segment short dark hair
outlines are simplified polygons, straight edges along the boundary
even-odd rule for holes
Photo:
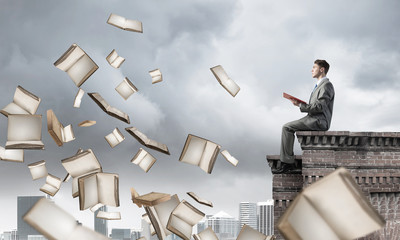
[[[316,60],[313,62],[319,66],[324,68],[324,73],[327,74],[329,70],[330,65],[324,60],[316,59],[318,60]]]

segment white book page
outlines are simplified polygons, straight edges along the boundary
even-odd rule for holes
[[[119,144],[119,142],[116,137],[113,133],[111,133],[106,136],[105,137],[106,140],[112,148]]]
[[[137,32],[143,32],[142,26],[142,22],[141,22],[137,20],[133,20],[127,19],[125,23],[124,28],[127,30],[129,30]]]
[[[97,68],[96,64],[85,54],[73,65],[68,69],[67,73],[77,86],[79,86],[89,72],[93,70],[95,68]]]
[[[121,28],[124,28],[125,23],[126,19],[123,17],[116,14],[113,14],[113,13],[109,16],[109,20],[108,18],[107,23],[118,26]]]
[[[116,182],[115,178],[119,176],[117,174],[103,173],[98,173],[97,175],[99,199],[99,203],[101,203],[105,205],[118,207],[119,202],[117,198],[118,198],[119,192],[118,194],[118,189],[116,189]]]
[[[46,183],[56,188],[56,189],[60,189],[61,184],[62,180],[61,179],[50,174],[48,174],[46,179]]]
[[[78,46],[75,44],[71,45],[75,47],[66,59],[58,64],[56,67],[63,71],[67,72],[71,67],[73,65],[84,55],[85,55],[84,51]]]
[[[25,110],[21,107],[13,102],[9,104],[2,109],[4,111],[8,113],[9,114],[30,114],[29,112]]]
[[[40,164],[33,163],[36,165],[29,164],[28,167],[32,176],[33,181],[34,180],[39,179],[45,177],[47,177],[48,173],[46,166],[44,161],[39,161],[41,162],[36,162]]]
[[[120,212],[109,212],[99,211],[96,216],[98,218],[100,218],[110,220],[119,220],[121,219],[121,215]]]
[[[171,213],[176,207],[180,202],[176,195],[173,195],[170,200],[163,202],[154,206],[155,212],[156,212],[160,222],[161,226],[160,226],[164,231],[167,236],[171,234],[171,233],[166,227]]]
[[[217,155],[214,156],[214,153],[219,146],[216,144],[210,141],[207,141],[205,146],[204,151],[199,164],[199,167],[205,171],[206,172],[210,171],[209,170],[209,167],[211,163],[215,159]]]
[[[79,187],[79,197],[84,199],[83,206],[83,210],[90,208],[99,203],[98,188],[98,183],[96,174],[95,174],[88,177],[83,177],[79,179],[80,186],[81,185],[83,185],[83,188]]]
[[[8,134],[7,141],[40,141],[41,139],[42,120],[41,115],[8,115]]]
[[[81,103],[83,96],[85,92],[83,89],[79,88],[79,89],[76,96],[75,97],[73,107],[76,108],[80,108]]]
[[[62,164],[68,173],[74,178],[82,176],[87,174],[90,173],[98,171],[101,169],[101,166],[93,152],[88,150],[78,155],[77,155],[75,159],[71,160],[67,159],[62,160]]]
[[[235,166],[237,166],[238,162],[238,160],[232,156],[231,155],[227,150],[223,150],[221,153],[221,156],[222,154],[224,158],[230,163]]]
[[[204,216],[205,215],[200,212],[195,211],[195,208],[187,202],[182,201],[178,206],[174,209],[173,214],[174,215],[180,219],[181,219],[191,226],[193,226],[197,224]]]
[[[125,138],[122,134],[118,129],[119,128],[115,128],[113,131],[113,133],[119,143],[123,141]]]
[[[116,49],[112,50],[112,52],[108,55],[106,59],[111,66],[112,64],[118,57],[118,55],[116,51],[114,50]]]
[[[231,79],[229,77],[226,81],[222,82],[222,84],[229,93],[233,96],[234,96],[240,91],[240,87]]]
[[[148,172],[154,163],[155,163],[156,159],[152,156],[149,154],[147,154],[142,160],[141,162],[140,160],[139,166],[146,172]]]
[[[189,135],[188,140],[185,145],[186,149],[185,153],[181,157],[180,161],[188,163],[194,165],[198,166],[200,163],[207,140],[191,135]]]
[[[112,66],[115,68],[119,68],[125,60],[125,58],[119,56],[111,63],[111,67]]]
[[[96,211],[103,206],[105,205],[101,203],[99,203],[90,208],[90,211],[95,212]]]
[[[171,215],[170,220],[169,218],[168,226],[170,226],[170,231],[175,233],[175,234],[179,235],[181,234],[176,234],[178,233],[173,230],[175,229],[185,236],[187,240],[188,239],[191,239],[192,231],[192,226],[185,221],[174,215]]]
[[[23,162],[24,160],[24,151],[21,149],[6,149],[0,146],[0,159],[3,160],[8,161]]]
[[[225,71],[221,65],[217,65],[219,66],[216,66],[212,68],[211,69],[211,70],[217,79],[220,83],[221,84],[229,79],[229,78]]]
[[[39,106],[40,102],[40,98],[38,99],[36,99],[29,95],[25,93],[18,87],[17,88],[15,92],[13,102],[15,103],[28,112],[32,115],[35,114]]]
[[[47,183],[46,183],[40,188],[40,192],[41,191],[52,196],[54,196],[59,190],[58,188],[54,187],[54,186]]]
[[[72,125],[67,125],[69,126],[64,127],[62,132],[63,134],[63,142],[69,142],[75,139],[74,133],[72,127]]]
[[[218,240],[218,238],[215,233],[212,229],[213,228],[209,227],[207,228],[198,234],[198,237],[200,237],[200,240]]]
[[[122,97],[126,100],[134,93],[137,92],[137,89],[131,86],[127,81],[130,81],[125,79],[127,78],[125,78],[115,89],[120,95]]]

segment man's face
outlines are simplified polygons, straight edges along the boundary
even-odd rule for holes
[[[314,64],[312,68],[312,77],[314,78],[318,78],[323,74],[324,70],[325,69],[321,67],[317,64]]]

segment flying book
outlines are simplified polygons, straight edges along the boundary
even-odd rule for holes
[[[130,122],[129,116],[125,113],[121,111],[116,108],[111,106],[103,99],[99,93],[88,93],[88,94],[97,105],[105,112],[109,115],[118,119],[129,124]]]
[[[54,196],[59,190],[60,189],[62,180],[59,178],[50,174],[48,174],[46,178],[46,182],[39,190],[51,196]]]
[[[124,129],[140,143],[145,146],[154,150],[170,155],[167,145],[160,143],[154,140],[150,139],[144,134],[134,127],[129,127]]]
[[[6,161],[19,162],[24,162],[24,150],[20,149],[6,149],[0,146],[0,160]]]
[[[116,68],[120,68],[120,67],[125,60],[126,59],[120,56],[119,56],[115,50],[116,49],[113,49],[110,54],[106,57],[107,62],[113,67]]]
[[[217,236],[214,231],[213,231],[211,227],[207,227],[206,229],[201,232],[197,234],[193,234],[194,240],[219,240]]]
[[[171,199],[167,201],[158,204],[154,206],[144,207],[148,215],[156,233],[159,240],[165,240],[168,235],[172,234],[167,228],[168,221],[173,210],[178,206],[180,202],[176,194],[172,196],[171,195]]]
[[[221,147],[217,144],[206,139],[189,134],[186,140],[184,147],[180,156],[179,161],[198,166],[204,171],[209,174],[211,173]]]
[[[147,213],[145,214],[143,214],[142,217],[143,220],[146,221],[147,225],[148,223],[150,227],[150,232],[151,236],[155,235],[156,233],[154,228]]]
[[[166,228],[180,237],[185,240],[190,240],[192,235],[192,230],[193,226],[197,224],[205,215],[205,214],[196,208],[186,201],[182,200],[179,205],[175,208],[171,214]]]
[[[59,147],[63,145],[63,143],[69,142],[75,139],[75,136],[72,128],[72,124],[65,127],[61,124],[52,110],[53,109],[49,109],[48,111],[47,109],[47,125],[48,131],[50,135]]]
[[[62,165],[69,174],[73,179],[72,184],[72,195],[75,199],[75,197],[79,196],[78,182],[78,178],[84,176],[94,173],[102,172],[101,166],[98,160],[91,149],[84,151],[78,151],[78,153],[71,157],[61,160]]]
[[[95,212],[98,210],[100,210],[98,209],[104,206],[104,204],[99,203],[90,208],[90,211]]]
[[[255,240],[271,240],[275,238],[272,236],[267,236],[261,233],[249,226],[245,224],[244,224],[237,238],[237,240],[250,240],[248,239]],[[322,239],[324,239],[323,237]]]
[[[141,168],[146,172],[148,172],[152,166],[153,166],[156,161],[156,158],[146,151],[144,149],[140,148],[138,152],[136,154],[131,161],[133,163],[137,165]]]
[[[119,220],[121,219],[121,215],[120,212],[109,212],[99,211],[96,216],[98,218],[104,219],[107,220]]]
[[[144,195],[139,195],[134,188],[131,188],[131,192],[132,202],[139,206],[140,207],[144,205],[145,206],[154,206],[163,202],[167,201],[171,199],[171,195],[169,194],[154,192],[149,193]]]
[[[232,156],[230,154],[227,150],[223,150],[221,153],[222,156],[230,163],[234,166],[237,166],[238,162],[238,160]]]
[[[104,173],[94,173],[89,175],[83,176],[78,178],[79,190],[79,196],[80,210],[84,210],[92,207],[99,203],[110,206],[119,207],[119,179],[118,174]]]
[[[125,138],[119,130],[118,128],[115,128],[112,133],[108,134],[105,138],[109,145],[113,148],[124,140]]]
[[[286,239],[305,239],[309,240],[324,239],[356,239],[378,230],[385,226],[385,221],[374,208],[354,180],[351,174],[344,168],[338,168],[338,169],[304,189],[293,201],[279,220],[278,224],[278,228]]]
[[[8,115],[8,127],[7,140],[5,148],[8,149],[44,149],[44,145],[41,140],[42,120],[42,115],[17,114],[18,115]]]
[[[81,102],[84,94],[84,90],[80,88],[79,89],[75,97],[73,107],[76,108],[80,108]]]
[[[202,199],[199,197],[193,192],[187,192],[187,194],[191,197],[197,202],[204,205],[211,207],[213,207],[213,206],[212,202],[208,200]]]
[[[50,240],[74,240],[78,239],[93,240],[110,240],[107,237],[88,228],[79,225],[75,218],[66,211],[59,207],[52,201],[44,198],[39,199],[35,205],[23,216],[23,220],[33,227],[41,234]]]
[[[240,87],[231,79],[230,79],[221,65],[216,66],[211,68],[210,69],[218,81],[221,85],[223,87],[234,97],[235,97],[240,90]]]
[[[7,117],[7,116],[11,114],[31,114],[31,115],[35,114],[38,108],[41,101],[41,99],[32,93],[26,90],[20,86],[19,85],[16,89],[14,96],[13,101],[2,109],[1,108],[0,112]]]
[[[98,69],[98,65],[76,44],[72,44],[68,50],[53,64],[61,70],[67,73],[73,81],[78,88]]]
[[[146,240],[146,237],[141,237],[136,240]]]
[[[126,100],[133,94],[136,92],[138,92],[138,90],[133,84],[126,76],[123,80],[115,89],[120,95],[122,97]]]
[[[293,96],[286,93],[283,93],[283,97],[290,100],[294,100],[300,103],[307,104],[306,102]]]
[[[149,71],[149,73],[152,78],[152,84],[154,84],[162,81],[163,80],[162,78],[162,74],[160,70],[158,69],[154,69],[156,70]]]
[[[112,13],[109,17],[107,21],[107,23],[114,26],[124,30],[135,32],[143,33],[142,22],[135,20],[126,19],[126,18]]]
[[[45,165],[45,161],[43,160],[37,162],[29,164],[28,167],[32,176],[33,181],[34,180],[42,178],[47,177],[48,174],[47,169]]]
[[[85,120],[81,122],[77,125],[80,127],[88,127],[92,126],[96,124],[96,121],[92,120]]]

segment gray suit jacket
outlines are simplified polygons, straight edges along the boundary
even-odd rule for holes
[[[315,121],[319,128],[324,131],[328,130],[330,126],[333,110],[334,98],[335,94],[333,84],[327,79],[323,79],[320,83],[310,96],[309,104],[300,104],[300,111],[308,113],[307,117],[312,119],[309,120]]]

